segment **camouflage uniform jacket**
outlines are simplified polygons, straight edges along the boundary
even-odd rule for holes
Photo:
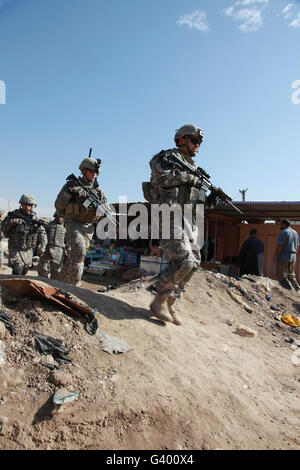
[[[33,210],[29,215],[24,213],[21,209],[18,209],[9,213],[2,223],[1,229],[5,236],[5,237],[9,238],[9,249],[12,248],[22,251],[24,251],[36,248],[39,252],[44,252],[47,244],[47,235],[44,227],[34,222],[37,218],[36,214]],[[20,217],[25,216],[31,222],[29,223]]]
[[[66,223],[73,221],[79,222],[87,225],[98,221],[101,217],[96,214],[97,210],[93,205],[85,205],[85,203],[88,199],[88,195],[83,197],[75,193],[70,192],[70,188],[78,188],[75,182],[69,181],[63,187],[57,197],[55,204],[57,215],[64,216]],[[83,185],[92,190],[102,203],[106,203],[106,198],[96,179],[90,186],[86,184],[80,176],[79,179]]]
[[[191,203],[193,204],[205,202],[205,192],[194,186],[189,179],[189,173],[186,171],[182,171],[179,169],[166,162],[164,158],[173,153],[193,170],[197,169],[196,165],[192,159],[188,159],[179,149],[175,148],[166,151],[162,151],[153,157],[150,162],[150,166],[152,171],[151,176],[151,181],[153,201],[159,204],[167,203],[171,205],[176,203],[182,205]]]

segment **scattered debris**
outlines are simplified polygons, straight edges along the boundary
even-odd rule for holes
[[[98,335],[100,336],[102,344],[102,350],[109,353],[110,354],[117,354],[126,352],[133,349],[127,344],[123,341],[119,340],[119,339],[112,336],[110,336],[99,330],[98,331]]]
[[[246,326],[242,325],[240,325],[235,331],[234,333],[239,335],[242,336],[248,337],[252,337],[256,336],[257,332]]]
[[[75,317],[85,319],[88,324],[86,330],[89,334],[95,334],[98,327],[98,323],[95,317],[95,310],[80,304],[74,300],[70,300],[70,296],[67,297],[61,293],[60,289],[51,286],[42,281],[33,281],[29,279],[5,279],[0,281],[0,283],[8,287],[18,294],[24,297],[36,298],[40,300],[47,300],[52,302],[64,311],[66,311]]]
[[[74,400],[79,397],[79,392],[77,391],[72,391],[66,388],[64,388],[57,390],[54,394],[53,398],[53,402],[57,407],[57,409],[61,409],[61,405],[70,402]]]
[[[4,323],[5,327],[7,328],[11,335],[15,335],[16,333],[15,324],[11,318],[8,311],[3,309],[1,310],[0,311],[0,321]]]
[[[284,323],[296,328],[296,327],[300,326],[300,318],[293,315],[289,315],[285,314],[281,316],[281,321],[284,322]]]
[[[42,354],[47,354],[45,355],[51,354],[55,360],[59,363],[72,363],[71,359],[68,357],[69,351],[62,345],[62,341],[58,339],[53,338],[50,336],[45,337],[44,335],[39,334],[35,334],[36,347],[38,351]]]
[[[253,311],[243,300],[241,295],[239,294],[241,293],[234,292],[232,288],[228,288],[227,291],[232,299],[234,300],[242,306],[243,306],[248,313],[252,313]]]

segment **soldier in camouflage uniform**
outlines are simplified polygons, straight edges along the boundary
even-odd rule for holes
[[[62,281],[75,285],[79,285],[83,272],[85,258],[89,245],[94,233],[94,223],[101,219],[96,213],[96,207],[85,204],[87,200],[87,195],[85,191],[82,187],[78,186],[72,181],[68,181],[63,187],[58,196],[55,202],[57,214],[64,217],[66,230],[66,244],[70,251],[70,255],[63,266],[59,279]],[[106,203],[105,196],[96,179],[100,169],[100,161],[92,158],[86,158],[81,163],[79,168],[83,176],[78,178],[82,184],[96,193],[101,202]]]
[[[37,255],[42,256],[45,250],[47,243],[47,235],[42,221],[39,220],[32,208],[36,206],[33,196],[24,194],[21,197],[19,202],[21,205],[19,209],[8,213],[1,225],[1,230],[8,239],[9,259],[9,266],[12,267],[12,275],[27,275],[28,269],[32,266],[33,250],[36,249]]]
[[[196,165],[193,160],[196,155],[203,140],[203,130],[193,125],[187,124],[178,129],[174,139],[177,147],[160,153],[154,156],[150,162],[151,172],[151,182],[143,185],[144,194],[146,199],[153,204],[179,204],[183,210],[184,204],[192,204],[194,209],[196,203],[204,203],[206,198],[205,192],[197,187],[198,177],[174,167],[166,166],[164,158],[172,153],[195,171]],[[170,235],[170,240],[161,239],[160,243],[164,256],[169,262],[168,267],[161,272],[157,287],[157,294],[150,306],[152,313],[159,319],[165,322],[170,321],[177,325],[181,324],[174,309],[176,298],[180,297],[186,284],[191,278],[198,267],[201,259],[200,246],[191,244],[190,238],[185,230],[181,231],[181,239],[174,239],[175,225],[171,220]],[[163,312],[163,306],[166,302],[169,315]]]
[[[47,224],[46,230],[48,239],[48,243],[44,255],[40,259],[37,269],[39,276],[48,278],[49,274],[52,279],[58,279],[62,264],[63,260],[65,244],[65,238],[66,230],[63,224],[63,217],[57,215],[56,211],[54,215],[54,220]]]

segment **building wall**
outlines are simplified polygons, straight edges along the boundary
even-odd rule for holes
[[[280,232],[280,226],[276,224],[240,224],[240,235],[239,250],[244,242],[249,236],[250,229],[257,229],[257,236],[264,244],[264,261],[263,270],[264,276],[270,277],[272,279],[277,279],[276,270],[276,263],[274,263],[272,259],[276,249],[277,243],[277,238]],[[300,250],[299,250],[296,263],[295,270],[296,277],[299,283],[300,281]],[[297,231],[300,237],[300,225],[293,225],[290,227]]]

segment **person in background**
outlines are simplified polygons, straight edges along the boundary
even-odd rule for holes
[[[83,187],[77,186],[75,182],[69,181],[64,185],[57,197],[55,205],[58,216],[63,216],[65,221],[66,233],[66,241],[69,251],[69,256],[62,268],[60,273],[59,280],[70,284],[80,286],[83,272],[85,258],[89,245],[94,233],[94,224],[102,217],[97,215],[97,209],[92,205],[86,205],[87,193],[84,188],[93,191],[101,202],[106,203],[106,198],[103,191],[98,184],[97,177],[99,175],[101,159],[86,158],[81,163],[79,168],[83,176],[78,178]]]
[[[40,259],[37,269],[39,276],[48,278],[49,274],[52,279],[58,279],[59,273],[60,272],[63,260],[65,245],[65,236],[66,230],[63,224],[63,217],[57,216],[56,211],[53,216],[54,218],[46,227],[48,242],[44,255]]]
[[[8,213],[7,217],[3,221],[1,225],[1,230],[8,239],[9,259],[9,266],[12,267],[12,275],[26,275],[29,269],[32,265],[33,255],[33,250],[36,250],[38,256],[42,256],[45,250],[47,243],[47,235],[44,227],[45,223],[38,218],[32,208],[37,206],[32,195],[23,194],[19,200],[20,208]]]
[[[264,245],[262,241],[257,238],[257,229],[251,229],[249,234],[250,236],[243,244],[241,248],[238,261],[238,265],[240,266],[240,276],[247,274],[262,276],[263,274],[262,267],[263,269],[264,251]]]
[[[290,227],[290,222],[285,219],[281,221],[280,228],[281,232],[277,239],[277,246],[272,260],[277,263],[277,274],[279,282],[282,286],[290,290],[294,289],[298,292],[300,288],[295,276],[295,267],[298,245],[299,247],[299,236],[297,232]]]

